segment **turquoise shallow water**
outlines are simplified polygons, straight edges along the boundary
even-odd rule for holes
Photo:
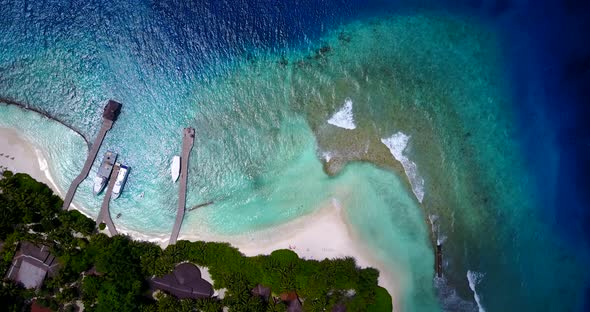
[[[114,223],[132,230],[163,237],[169,234],[176,211],[177,185],[171,183],[168,169],[171,157],[179,153],[183,126],[195,126],[197,133],[190,164],[188,207],[212,201],[211,205],[187,213],[182,231],[185,235],[207,229],[223,235],[238,235],[272,227],[316,210],[331,197],[340,200],[355,230],[379,259],[396,271],[403,289],[401,303],[406,311],[461,310],[533,310],[569,311],[576,308],[586,274],[580,270],[584,260],[558,241],[535,209],[535,188],[516,138],[509,84],[504,77],[501,42],[493,29],[470,18],[438,12],[400,14],[359,19],[323,29],[298,45],[270,44],[252,28],[239,35],[208,6],[202,15],[216,28],[210,32],[190,17],[198,16],[190,8],[176,15],[156,5],[119,3],[100,6],[88,5],[71,12],[67,21],[59,13],[69,8],[58,8],[49,21],[42,8],[9,6],[12,19],[2,19],[0,62],[0,94],[45,111],[93,137],[100,126],[100,110],[108,97],[124,103],[122,115],[107,136],[101,151],[112,150],[120,154],[119,160],[133,167],[123,196],[112,204],[112,214],[123,214]],[[0,106],[0,127],[13,127],[47,151],[58,185],[65,190],[84,160],[85,143],[81,138],[57,124],[12,107]],[[74,199],[96,216],[102,198],[91,195],[91,179],[85,180]],[[434,279],[432,241],[444,242],[445,278]],[[405,166],[382,141],[402,132],[408,137],[407,148],[396,147],[407,162]],[[352,131],[327,123],[350,100],[352,116],[341,119]],[[552,253],[539,260],[537,250],[551,249]],[[564,300],[537,300],[557,294]],[[424,199],[415,197],[417,185],[424,193]],[[178,18],[186,24],[174,29]],[[253,44],[254,36],[265,44]],[[97,161],[89,177],[96,174]]]
[[[7,128],[16,129],[24,138],[33,143],[35,147],[40,148],[43,156],[47,162],[48,169],[55,183],[64,195],[69,184],[78,174],[85,160],[86,155],[87,145],[83,138],[73,131],[54,121],[52,121],[36,113],[14,106],[9,106],[0,104],[0,128]]]

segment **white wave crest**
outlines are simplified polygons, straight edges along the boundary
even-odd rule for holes
[[[404,152],[407,147],[410,138],[411,137],[401,132],[397,132],[389,138],[381,139],[381,142],[387,146],[394,157],[397,160],[401,163],[412,187],[412,190],[421,204],[424,196],[424,180],[418,173],[417,165],[406,157]]]
[[[476,290],[476,286],[478,285],[485,275],[482,273],[469,270],[467,272],[467,277],[470,289],[473,291],[474,297],[475,300],[478,307],[479,312],[485,312],[485,310],[481,303],[481,299],[479,295]]]
[[[447,237],[441,233],[440,226],[440,225],[437,221],[439,220],[439,216],[434,214],[432,214],[428,216],[428,218],[431,224],[431,229],[434,237],[436,237],[437,245],[441,245],[446,241]]]
[[[333,156],[331,152],[327,151],[325,152],[323,152],[322,155],[325,161],[328,162],[332,159],[332,155]]]
[[[333,114],[331,118],[328,119],[328,123],[341,128],[352,130],[356,128],[356,126],[354,122],[354,118],[352,108],[353,103],[350,98],[346,98],[345,102],[343,106],[340,110]]]
[[[448,284],[448,280],[444,277],[437,277],[435,274],[434,281],[434,285],[437,291],[437,294],[441,303],[442,309],[444,311],[475,311],[475,304],[471,301],[466,300],[460,297],[455,289]]]
[[[434,214],[430,214],[428,217],[429,220],[432,226],[434,226],[434,224],[438,221],[439,217],[439,216]]]

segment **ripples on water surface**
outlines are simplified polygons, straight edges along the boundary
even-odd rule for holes
[[[100,111],[109,97],[124,103],[123,112],[102,147],[118,152],[121,160],[133,168],[124,195],[113,204],[113,214],[122,213],[117,223],[130,229],[165,237],[171,229],[176,207],[176,186],[170,182],[168,168],[171,157],[179,153],[182,127],[189,125],[198,130],[190,166],[188,207],[213,200],[213,204],[187,214],[183,232],[209,231],[233,236],[276,225],[313,211],[332,197],[340,199],[358,235],[374,250],[376,256],[396,270],[404,290],[402,304],[407,311],[447,309],[452,310],[535,310],[566,311],[580,309],[587,275],[581,266],[587,258],[586,244],[564,240],[542,213],[544,207],[539,174],[522,142],[538,130],[521,130],[522,110],[526,102],[517,102],[522,83],[513,83],[524,66],[509,67],[524,44],[506,46],[519,35],[503,33],[522,7],[490,2],[475,10],[453,6],[452,13],[441,8],[408,10],[405,5],[313,2],[296,5],[269,3],[191,3],[23,2],[0,1],[0,95],[45,111],[93,137],[100,125]],[[65,190],[83,160],[83,141],[73,133],[16,109],[1,107],[0,126],[17,128],[48,152],[58,184]],[[434,280],[431,240],[445,241],[445,278]],[[100,198],[92,197],[90,178],[81,187],[75,199],[96,215]],[[552,251],[540,257],[539,250]],[[522,28],[532,21],[519,22]]]

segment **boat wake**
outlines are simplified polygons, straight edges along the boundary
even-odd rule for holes
[[[342,108],[337,112],[333,114],[331,118],[329,118],[327,122],[332,125],[345,129],[352,130],[356,128],[356,126],[354,122],[354,118],[352,108],[353,101],[349,98],[346,98],[345,102]]]
[[[411,185],[413,192],[420,203],[422,203],[424,195],[424,180],[418,173],[417,165],[415,163],[408,159],[404,152],[407,148],[410,137],[402,132],[398,132],[388,138],[380,140],[381,142],[387,146],[395,159],[399,161],[402,165]]]

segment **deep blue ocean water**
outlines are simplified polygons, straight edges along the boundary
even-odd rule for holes
[[[369,218],[358,213],[364,205],[371,205],[377,215],[393,203],[405,207],[391,215],[421,206],[408,203],[408,197],[387,193],[387,184],[399,184],[392,175],[363,164],[351,163],[328,187],[319,162],[312,158],[316,143],[325,149],[328,131],[314,117],[322,120],[340,104],[326,101],[328,92],[355,88],[347,85],[326,91],[320,84],[338,84],[336,66],[321,63],[312,69],[285,74],[265,64],[284,56],[292,65],[301,55],[314,54],[317,48],[329,43],[338,54],[333,32],[385,36],[388,32],[422,47],[431,47],[423,40],[435,40],[437,26],[445,31],[444,37],[460,47],[463,38],[452,38],[452,33],[467,37],[464,42],[482,42],[483,51],[470,52],[463,64],[476,64],[479,55],[486,65],[488,55],[496,56],[498,89],[505,91],[505,105],[489,116],[507,116],[510,125],[488,130],[493,134],[509,131],[517,152],[515,168],[491,160],[506,152],[484,135],[490,123],[463,125],[475,139],[473,163],[457,164],[456,180],[464,171],[482,178],[473,178],[485,193],[488,183],[510,187],[522,185],[526,190],[489,203],[460,187],[454,200],[428,198],[437,191],[426,168],[431,168],[418,144],[415,148],[418,169],[425,178],[427,195],[420,213],[438,216],[445,237],[446,275],[443,281],[431,281],[432,271],[422,271],[429,263],[411,264],[424,253],[399,258],[386,254],[397,265],[406,264],[415,288],[404,300],[406,311],[432,309],[430,301],[436,292],[441,307],[450,310],[478,309],[465,274],[474,271],[481,308],[492,311],[548,310],[552,311],[589,310],[590,286],[584,264],[589,260],[590,216],[589,207],[590,145],[590,39],[590,5],[580,1],[383,1],[302,1],[295,3],[268,1],[180,1],[158,2],[61,1],[31,2],[0,1],[0,96],[23,102],[54,115],[91,136],[96,132],[98,111],[107,96],[126,103],[116,138],[105,144],[119,149],[134,166],[158,178],[151,181],[139,175],[147,196],[158,183],[170,155],[177,146],[174,140],[162,142],[161,156],[143,158],[147,152],[134,147],[177,135],[173,131],[195,120],[209,129],[212,140],[204,140],[194,162],[208,163],[213,159],[224,163],[224,174],[216,166],[202,175],[201,190],[188,196],[194,205],[214,197],[238,198],[220,202],[217,216],[204,215],[211,224],[231,224],[236,203],[253,209],[266,204],[264,214],[299,201],[280,197],[280,186],[289,183],[273,177],[279,172],[296,181],[302,171],[315,173],[292,188],[313,196],[301,203],[301,209],[284,209],[270,221],[261,217],[225,230],[234,233],[290,219],[309,211],[333,189],[362,182],[349,206],[362,237],[375,242],[376,250],[387,250],[387,239],[396,235],[414,243],[389,247],[399,253],[415,245],[428,250],[423,229],[404,229],[401,222],[391,224],[403,229],[388,236],[371,233]],[[357,67],[373,73],[363,60],[388,65],[388,57],[416,69],[430,61],[404,54],[384,41],[382,47],[369,40],[382,55],[354,46],[341,59],[343,71],[355,77],[353,54],[359,54]],[[493,33],[501,48],[498,53],[487,50],[486,39],[471,41],[469,30],[430,18],[395,22],[424,12],[462,18]],[[457,116],[426,107],[434,128],[481,115],[476,109],[453,109]],[[470,211],[436,208],[432,203],[458,203],[463,198],[467,203],[480,202],[491,210],[463,219],[454,215]],[[413,119],[388,122],[377,121],[374,132],[384,137],[400,130],[420,138],[412,129]],[[374,91],[373,99],[381,105],[358,114],[359,127],[389,110],[389,99]],[[130,220],[128,226],[158,233],[168,230],[154,225],[155,220]],[[288,104],[291,100],[317,93],[323,105]],[[261,115],[270,120],[231,128],[235,117],[255,119]],[[440,152],[451,159],[459,159],[461,144],[450,141],[448,151]],[[124,198],[120,209],[147,208],[133,198]],[[461,81],[452,67],[445,72],[450,84]],[[241,102],[245,97],[254,103],[261,93],[266,100],[258,106]],[[271,148],[251,148],[238,145],[246,140],[254,146],[276,145]],[[145,138],[131,147],[125,147],[133,135]],[[163,168],[142,168],[139,158]],[[409,224],[414,224],[421,214],[405,214]],[[81,193],[80,201],[93,205],[96,200]],[[160,216],[166,225],[174,216],[171,211]],[[220,134],[224,131],[241,139],[235,142]],[[474,99],[482,89],[464,90]],[[149,204],[162,204],[170,199],[164,196]],[[238,146],[234,149],[219,147],[217,142]],[[376,18],[382,27],[367,28]],[[366,94],[352,92],[355,102]],[[228,118],[221,122],[214,120],[218,113]],[[206,180],[205,174],[218,175],[219,179]],[[156,119],[166,120],[160,125],[149,124]],[[318,84],[305,86],[305,77]],[[494,177],[510,178],[506,185]],[[455,131],[440,135],[446,141]],[[474,31],[476,40],[486,31]],[[358,78],[351,85],[365,86]],[[378,226],[384,233],[389,223]],[[392,26],[379,18],[394,20]],[[254,92],[239,93],[250,86]],[[298,169],[286,173],[285,166]],[[16,124],[6,117],[5,125]],[[289,87],[272,89],[284,83]],[[248,165],[235,165],[235,159]],[[450,99],[462,98],[450,93]],[[241,210],[247,216],[253,210]]]

